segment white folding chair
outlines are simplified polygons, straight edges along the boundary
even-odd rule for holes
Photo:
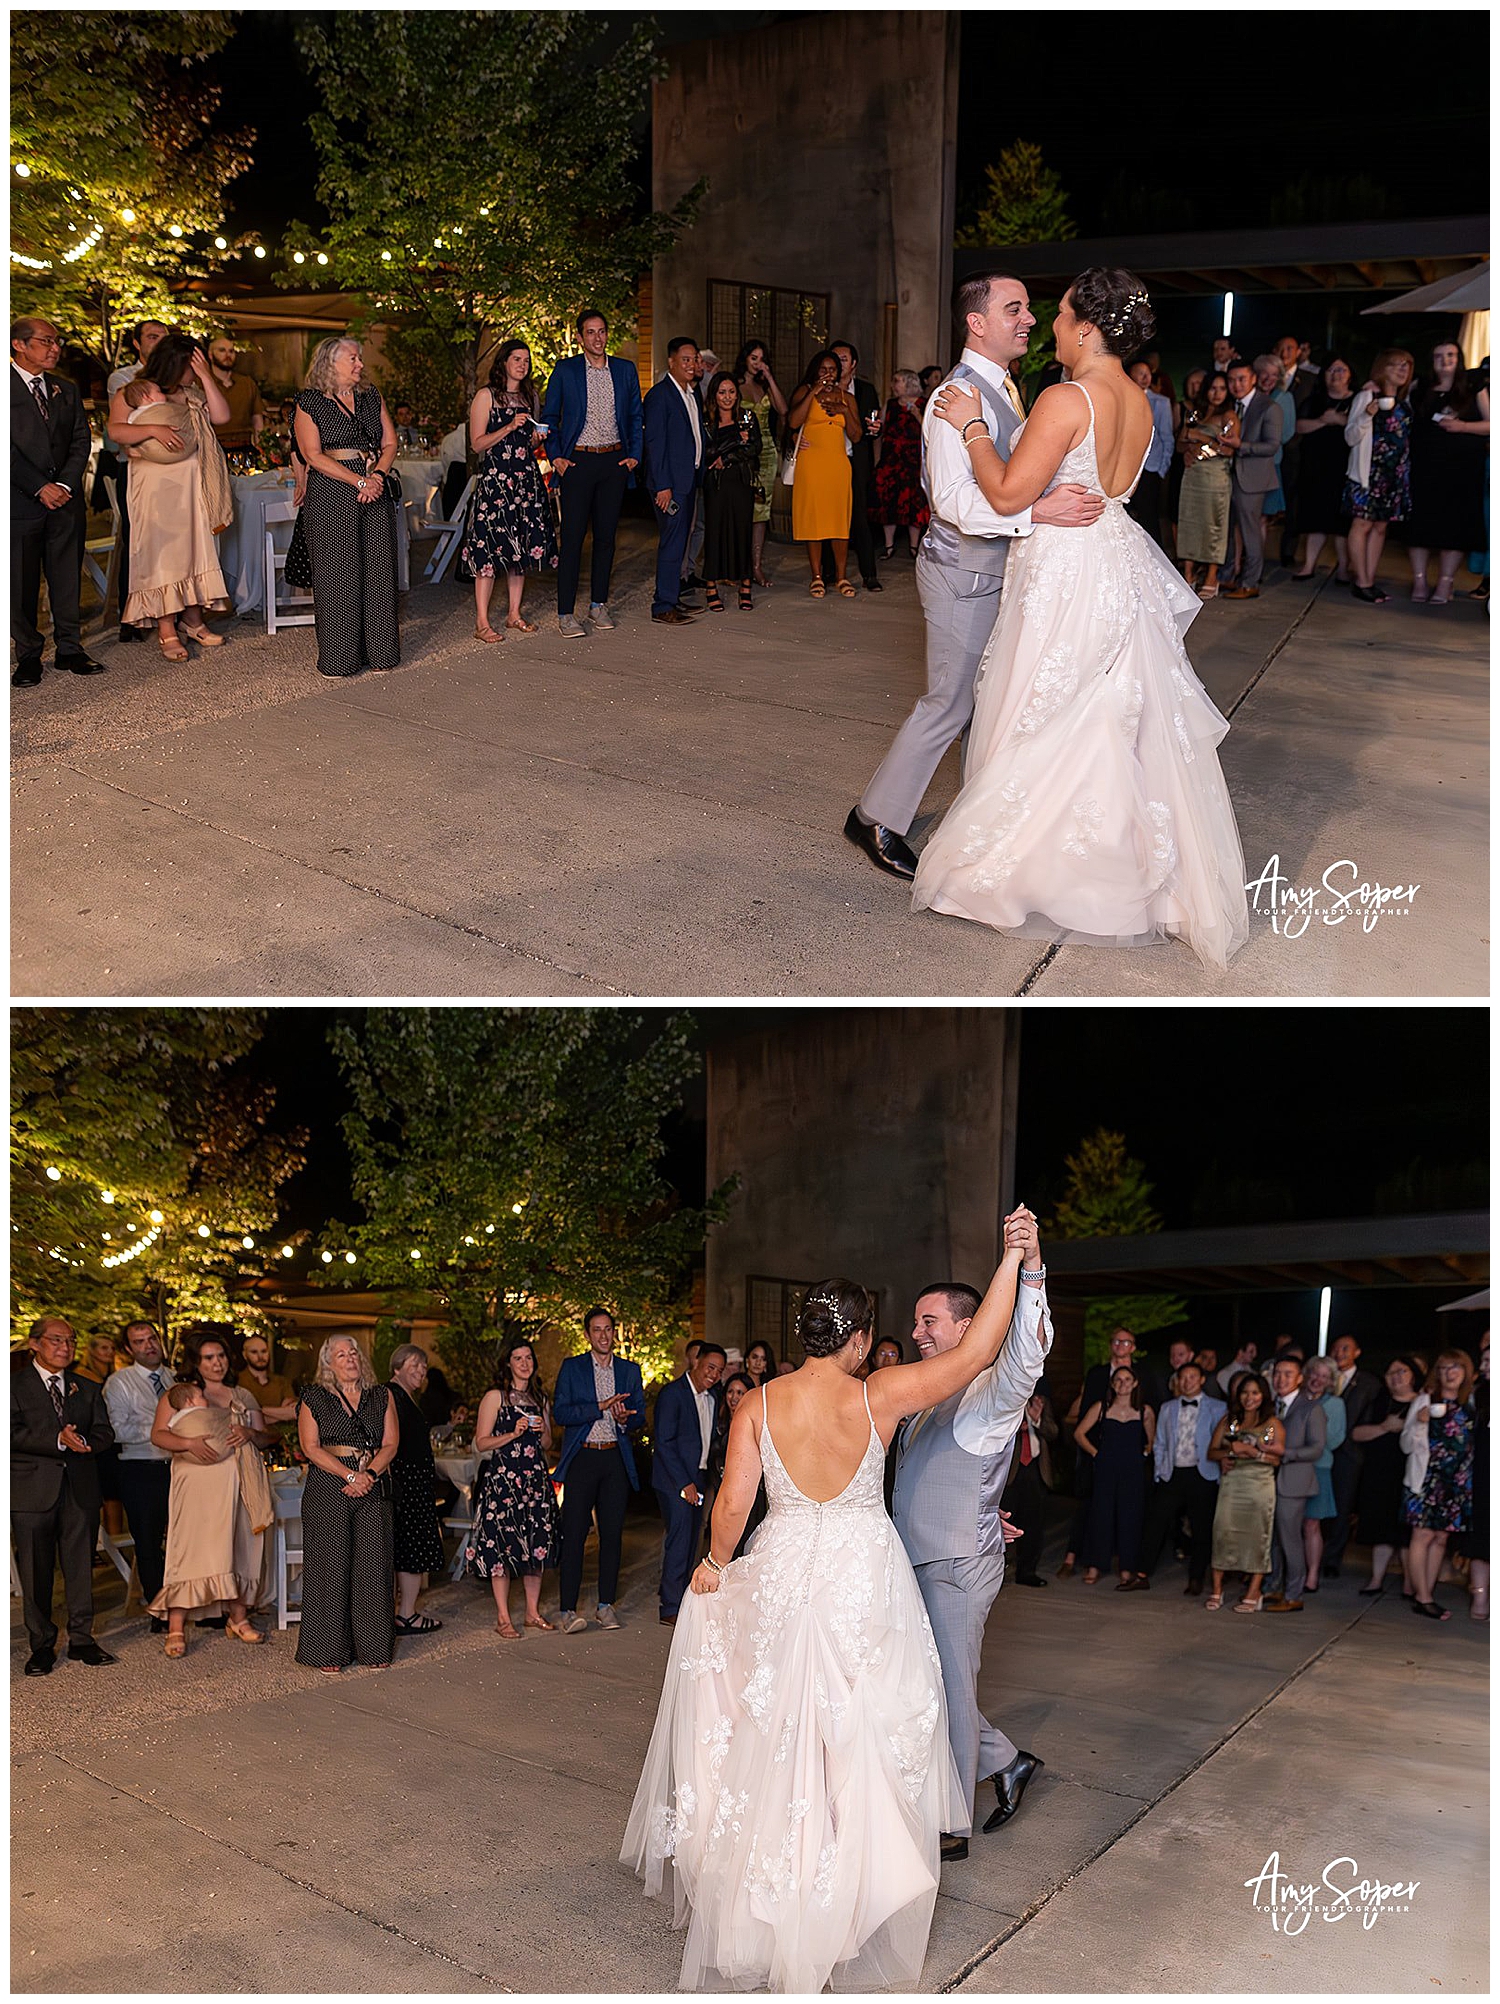
[[[422,533],[435,536],[437,540],[424,569],[424,581],[435,583],[442,580],[456,557],[464,536],[468,504],[477,483],[475,477],[471,475],[459,496],[452,516],[446,520],[439,518],[430,519]]]
[[[303,1562],[303,1542],[301,1518],[302,1490],[300,1485],[273,1485],[273,1501],[276,1514],[275,1535],[275,1595],[278,1630],[285,1630],[292,1622],[300,1622],[300,1605],[292,1605],[290,1575],[294,1569],[300,1574]],[[300,1579],[297,1598],[300,1604]]]
[[[101,1524],[98,1539],[98,1549],[119,1572],[126,1585],[125,1613],[130,1613],[133,1602],[142,1598],[139,1579],[135,1563],[133,1536],[127,1532],[112,1536]]]
[[[313,625],[315,614],[310,610],[293,612],[292,607],[313,607],[312,593],[294,591],[278,596],[278,579],[284,577],[287,553],[275,550],[274,525],[295,522],[298,510],[289,499],[265,503],[263,510],[264,538],[264,576],[266,632],[273,635],[281,627]]]
[[[81,567],[101,596],[101,615],[106,614],[118,573],[120,545],[120,518],[116,482],[112,477],[104,477],[101,483],[107,497],[112,527],[107,535],[86,540]]]

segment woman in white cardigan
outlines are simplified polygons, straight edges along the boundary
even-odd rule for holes
[[[1405,1517],[1411,1526],[1410,1568],[1414,1611],[1437,1621],[1451,1618],[1433,1599],[1449,1535],[1466,1531],[1472,1519],[1474,1454],[1473,1363],[1463,1351],[1450,1350],[1440,1353],[1422,1391],[1411,1403],[1400,1440],[1407,1454]]]
[[[1355,398],[1345,428],[1345,438],[1351,448],[1344,492],[1345,511],[1352,517],[1348,541],[1350,562],[1356,578],[1351,596],[1366,603],[1384,604],[1389,596],[1374,582],[1390,522],[1404,520],[1410,514],[1410,444],[1412,415],[1408,397],[1414,375],[1414,358],[1407,350],[1391,348],[1378,353],[1367,382]]]

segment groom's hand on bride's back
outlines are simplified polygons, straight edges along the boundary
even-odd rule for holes
[[[1032,506],[1031,512],[1033,524],[1068,527],[1084,527],[1092,525],[1102,514],[1105,503],[1103,497],[1076,483],[1065,483],[1039,498]]]

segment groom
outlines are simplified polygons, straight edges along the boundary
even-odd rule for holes
[[[977,1678],[986,1621],[1005,1574],[1000,1505],[1019,1428],[1052,1343],[1052,1331],[1035,1217],[1022,1206],[1005,1220],[1006,1245],[1022,1244],[1024,1253],[1012,1323],[996,1362],[960,1394],[905,1421],[896,1438],[897,1456],[892,1516],[915,1571],[941,1660],[953,1754],[970,1814],[979,1778],[993,1779],[999,1804],[983,1827],[993,1831],[1015,1814],[1026,1786],[1040,1763],[989,1722],[978,1709]],[[913,1340],[923,1358],[955,1348],[981,1302],[976,1290],[950,1281],[929,1287],[916,1302]],[[940,1853],[946,1862],[968,1856],[968,1830],[943,1834]]]
[[[943,754],[972,718],[976,672],[996,619],[1010,540],[1030,534],[1036,524],[1086,528],[1103,513],[1104,499],[1075,484],[1061,485],[1016,516],[999,516],[983,497],[958,432],[937,415],[930,397],[922,428],[922,481],[932,512],[915,569],[927,634],[927,686],[845,824],[844,834],[883,872],[911,880],[918,860],[905,839]],[[954,293],[954,319],[966,330],[962,358],[945,380],[973,383],[982,401],[984,421],[1001,457],[1007,460],[1025,412],[1009,369],[1024,356],[1034,320],[1025,284],[1005,273],[986,272],[962,281]]]

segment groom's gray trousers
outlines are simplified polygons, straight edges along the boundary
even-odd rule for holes
[[[901,727],[887,755],[866,788],[859,805],[866,818],[904,835],[910,828],[937,768],[952,742],[968,728],[973,712],[975,674],[998,615],[1003,575],[976,574],[934,563],[924,549],[916,561],[916,579],[926,625],[927,688]]]
[[[946,1834],[967,1835],[972,1828],[972,1813],[977,1783],[1011,1764],[1018,1752],[1014,1743],[982,1715],[977,1700],[977,1679],[987,1617],[1002,1583],[1005,1564],[1003,1553],[942,1559],[917,1565],[914,1569],[938,1650],[948,1707],[950,1740],[970,1818],[963,1828]]]

